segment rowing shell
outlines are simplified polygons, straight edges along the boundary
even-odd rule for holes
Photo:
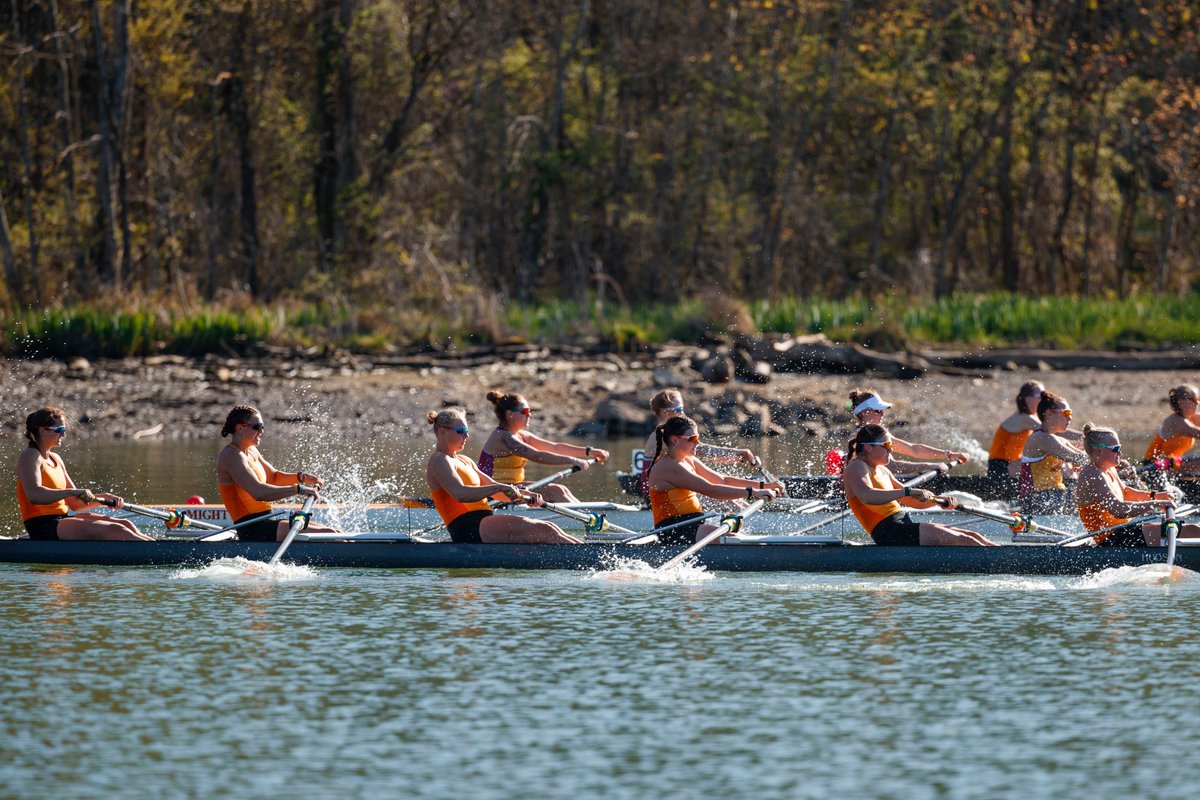
[[[400,504],[371,504],[360,506],[314,506],[313,519],[342,530],[400,532],[424,530],[438,525],[441,521],[434,509]],[[781,535],[800,530],[830,518],[830,511],[812,512],[796,506],[772,504],[747,522],[747,529],[756,534]],[[570,508],[603,516],[608,523],[635,531],[650,531],[653,527],[651,512],[632,505],[589,502],[570,504]],[[1003,523],[985,520],[960,512],[932,509],[908,511],[912,519],[969,528],[1001,541],[1011,533]],[[581,532],[587,527],[582,523],[541,509],[515,507],[498,512],[551,521],[568,531]],[[232,523],[222,505],[176,506],[194,520],[225,526]],[[1069,532],[1083,532],[1078,516],[1037,516],[1037,523]],[[855,519],[846,518],[833,523],[818,533],[866,537]],[[115,516],[129,516],[141,528],[149,532],[163,531],[161,520],[109,511]],[[278,505],[275,510],[285,511],[298,510],[299,506]],[[169,506],[148,506],[156,510],[171,511]],[[197,534],[189,529],[178,533]],[[727,512],[734,513],[737,509],[730,507]],[[719,517],[713,520],[714,524],[721,522]]]
[[[995,548],[963,547],[903,547],[855,546],[832,541],[806,543],[752,542],[712,544],[695,555],[695,563],[713,571],[748,572],[841,572],[860,573],[1068,575],[1098,572],[1103,569],[1165,564],[1166,548],[1069,548],[1034,545],[1007,545]],[[598,544],[556,545],[476,544],[358,541],[296,541],[287,552],[287,562],[314,567],[557,570],[586,570],[629,569],[633,561],[655,568],[686,549],[681,546]],[[276,543],[171,541],[137,542],[78,541],[68,542],[0,539],[0,562],[69,565],[155,566],[203,565],[215,559],[239,557],[259,561],[267,561],[277,548]],[[1200,539],[1179,546],[1175,564],[1200,572]]]

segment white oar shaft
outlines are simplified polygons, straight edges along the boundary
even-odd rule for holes
[[[279,561],[300,530],[307,526],[313,506],[317,498],[316,494],[308,496],[294,517],[286,537],[268,563],[273,566]]]
[[[721,537],[730,533],[734,522],[728,521],[723,523],[696,543],[668,561],[658,568],[659,572],[669,570],[679,565],[710,543]],[[737,517],[737,521],[741,522],[747,517],[755,513],[765,504],[766,500],[760,499],[751,504]]]
[[[970,505],[959,505],[956,510],[971,514],[987,519],[1001,522],[1011,527],[1020,521],[1019,515],[1008,514]],[[1068,537],[1075,535],[1070,532],[1060,530],[1031,521],[1032,525],[1031,532],[1043,532],[1057,536]]]
[[[576,465],[570,467],[522,487],[528,491],[535,491],[556,481],[569,476],[581,470],[583,468]],[[596,459],[585,459],[589,465],[596,463]]]
[[[543,502],[541,507],[568,518],[582,522],[586,525],[591,525],[598,521],[602,523],[601,528],[615,531],[619,533],[634,534],[639,533],[629,529],[609,523],[601,517],[594,514],[586,514],[556,503]]]
[[[175,518],[172,513],[126,502],[122,508],[136,514],[171,522]],[[185,513],[176,512],[181,520],[179,527],[192,527],[204,530],[215,531],[222,530],[221,526],[192,519]]]
[[[1097,530],[1071,536],[1059,542],[1057,546],[1063,546],[1089,538],[1097,537],[1126,526],[1133,525],[1139,525],[1161,519],[1161,515],[1146,515],[1128,520],[1119,524],[1109,526]]]

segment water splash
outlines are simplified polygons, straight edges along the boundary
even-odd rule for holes
[[[240,557],[216,559],[208,564],[197,568],[181,568],[171,573],[169,578],[182,580],[203,579],[218,581],[256,581],[267,580],[283,582],[312,580],[319,577],[319,573],[309,566],[292,564],[281,562],[273,565]]]
[[[659,583],[688,584],[712,580],[715,575],[693,561],[687,561],[669,570],[660,570],[640,560],[624,556],[616,556],[603,569],[590,571],[584,579],[590,580],[618,582],[630,582],[635,581]]]
[[[1084,590],[1103,589],[1124,586],[1159,586],[1177,583],[1193,583],[1200,582],[1200,574],[1179,566],[1169,567],[1164,563],[1106,569],[1093,574],[1086,575],[1073,582],[1071,588]]]

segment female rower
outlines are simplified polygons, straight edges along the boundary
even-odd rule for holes
[[[856,421],[856,430],[868,425],[882,425],[886,411],[894,405],[883,401],[876,392],[856,389],[850,392],[848,404]],[[923,444],[913,443],[893,437],[892,453],[899,458],[923,462],[948,462],[952,465],[966,463],[969,459],[966,453],[936,448]]]
[[[886,546],[951,545],[996,546],[993,542],[975,532],[927,522],[917,522],[908,517],[904,507],[929,508],[939,505],[952,509],[958,506],[954,497],[939,497],[924,489],[904,487],[898,482],[888,466],[897,440],[880,424],[866,424],[858,430],[850,444],[847,462],[842,474],[842,483],[849,507],[876,544]]]
[[[684,406],[681,392],[676,389],[667,389],[657,393],[650,401],[650,407],[655,417],[655,430],[651,432],[643,448],[643,456],[641,474],[642,497],[648,497],[648,476],[654,458],[646,457],[656,449],[658,427],[673,417],[680,417],[684,415]],[[697,446],[696,456],[712,463],[725,464],[741,462],[753,467],[761,467],[761,461],[751,450],[707,444]]]
[[[572,466],[580,470],[587,469],[590,464],[586,459],[593,458],[603,464],[610,454],[604,449],[555,442],[540,438],[526,430],[533,410],[521,394],[490,391],[486,397],[493,405],[499,424],[484,443],[478,466],[485,474],[502,483],[521,484],[525,482],[525,464],[529,461],[552,466]],[[566,486],[552,483],[542,488],[541,493],[547,501],[562,503],[579,502]]]
[[[487,501],[491,497],[498,494],[511,501],[523,500],[534,506],[542,504],[542,496],[513,484],[497,482],[479,469],[475,462],[461,452],[470,434],[463,409],[450,408],[437,412],[428,412],[427,419],[434,429],[436,446],[427,463],[427,481],[436,509],[455,543],[580,543],[579,539],[566,533],[552,523],[514,515],[495,515]]]
[[[1153,513],[1175,504],[1167,493],[1136,489],[1125,484],[1118,475],[1121,446],[1115,430],[1088,424],[1083,429],[1084,447],[1090,462],[1080,473],[1076,493],[1079,514],[1084,527],[1089,531],[1121,526],[1093,538],[1096,544],[1105,547],[1132,547],[1161,546],[1163,537],[1160,523],[1129,524],[1131,517]],[[1180,534],[1190,537],[1200,536],[1200,525],[1183,525]]]
[[[265,428],[262,416],[257,408],[239,404],[230,411],[221,431],[222,438],[229,436],[232,440],[220,452],[216,461],[218,486],[222,501],[237,530],[239,541],[280,541],[286,537],[291,524],[287,518],[272,519],[271,502],[295,496],[314,496],[323,482],[318,476],[303,472],[282,472],[273,467],[261,454],[259,447]],[[332,532],[336,529],[310,522],[307,530]]]
[[[996,429],[990,446],[987,475],[990,479],[1012,485],[1015,491],[1015,481],[1010,473],[1010,467],[1015,463],[1019,463],[1025,444],[1031,433],[1041,425],[1036,415],[1037,405],[1041,398],[1044,387],[1040,382],[1030,381],[1021,386],[1016,397],[1016,412],[1005,418]],[[1008,496],[1016,493],[1012,491]]]
[[[69,475],[62,457],[50,450],[61,446],[68,430],[65,410],[49,405],[27,415],[25,433],[28,444],[19,457],[17,467],[18,478],[17,487],[18,502],[25,529],[32,540],[107,540],[152,541],[151,537],[141,533],[131,521],[90,513],[80,513],[104,504],[117,509],[123,508],[123,499],[115,494],[97,493],[76,487]],[[77,513],[68,517],[70,510]]]
[[[1200,462],[1183,462],[1182,457],[1200,435],[1200,414],[1198,408],[1200,393],[1195,386],[1181,385],[1169,390],[1168,399],[1172,412],[1162,423],[1145,454],[1143,464],[1159,464],[1168,469],[1172,468],[1187,472],[1200,471]],[[1154,489],[1166,490],[1166,482],[1162,472],[1151,471],[1145,476]]]
[[[781,482],[738,478],[717,473],[703,464],[696,455],[700,445],[698,427],[690,418],[681,415],[671,417],[656,428],[655,454],[649,474],[649,496],[655,528],[662,528],[684,522],[693,522],[673,528],[660,535],[660,542],[667,544],[691,544],[717,527],[701,523],[700,518],[704,516],[699,499],[700,494],[719,500],[752,499],[759,498],[772,500],[785,489]]]
[[[1070,423],[1072,411],[1065,399],[1051,391],[1044,389],[1036,411],[1040,424],[1027,439],[1021,459],[1019,496],[1027,513],[1044,514],[1065,513],[1068,491],[1065,482],[1065,473],[1074,473],[1077,467],[1087,466],[1088,460],[1086,454],[1068,441],[1065,435]]]

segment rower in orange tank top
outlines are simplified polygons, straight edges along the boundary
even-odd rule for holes
[[[648,491],[656,530],[662,530],[658,535],[660,543],[676,545],[690,545],[717,527],[703,523],[704,513],[699,499],[700,495],[719,500],[751,500],[755,498],[772,499],[785,487],[776,480],[757,480],[725,475],[715,472],[695,455],[700,443],[699,429],[693,420],[681,414],[669,418],[656,428],[654,460],[647,476]]]
[[[1200,436],[1200,415],[1198,411],[1200,396],[1196,387],[1191,385],[1181,385],[1172,388],[1168,394],[1168,400],[1172,413],[1163,420],[1144,456],[1143,466],[1156,466],[1158,470],[1141,470],[1146,483],[1155,490],[1166,490],[1165,470],[1176,470],[1187,473],[1200,472],[1200,461],[1189,459],[1184,461],[1184,455]]]

